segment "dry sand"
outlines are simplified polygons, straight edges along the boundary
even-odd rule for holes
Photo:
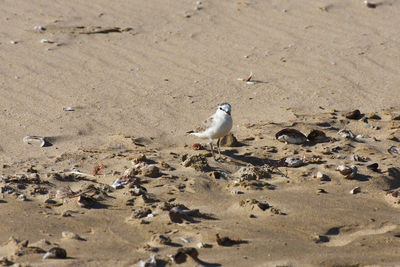
[[[388,147],[399,146],[400,84],[399,36],[400,2],[382,0],[376,8],[367,8],[361,0],[314,1],[298,0],[200,1],[38,1],[2,0],[0,4],[0,108],[0,187],[0,256],[6,256],[10,262],[36,266],[132,266],[154,253],[160,264],[168,264],[167,255],[176,253],[181,247],[196,247],[200,241],[210,246],[198,249],[198,260],[188,259],[182,266],[394,266],[400,264],[400,235],[397,193],[389,194],[385,191],[400,186],[399,155],[388,153]],[[222,148],[225,161],[215,162],[208,156],[209,171],[200,171],[181,165],[184,155],[210,155],[206,150],[192,151],[191,144],[201,141],[184,134],[213,113],[218,103],[231,103],[234,123],[233,132],[241,146]],[[147,164],[154,164],[162,172],[156,179],[136,173],[132,181],[148,190],[140,196],[128,185],[118,189],[109,188],[132,165],[131,161],[141,154],[147,156]],[[316,144],[293,145],[277,142],[274,134],[287,126],[307,134],[313,129],[323,130],[332,141]],[[168,210],[180,204],[210,216],[186,217],[181,224],[171,221]],[[309,159],[317,155],[320,162],[310,162],[299,168],[269,168],[280,159],[292,156]],[[267,174],[252,181],[246,180],[234,185],[242,166],[262,168]],[[43,252],[31,246],[46,250],[58,246],[66,249],[68,259],[43,259]],[[358,166],[358,174],[352,179],[346,179],[334,169],[341,164]],[[42,147],[21,141],[28,135],[44,136],[53,145]],[[217,245],[216,233],[246,242],[228,247]],[[86,208],[76,204],[79,194],[94,197],[95,204]],[[342,127],[364,136],[354,140],[336,134]],[[343,114],[358,108],[365,116],[360,120],[347,120]],[[150,209],[154,217],[136,218],[132,215],[139,209]],[[97,163],[106,167],[98,174],[88,175]],[[252,84],[237,80],[253,72]],[[81,239],[62,237],[65,231],[78,234]],[[68,196],[60,197],[59,190],[68,187],[72,190]],[[330,178],[328,182],[313,176],[319,171]],[[372,163],[379,163],[378,173],[366,168]],[[353,195],[348,192],[355,187],[361,187],[361,193]],[[271,206],[264,211],[258,207],[257,201]],[[358,155],[362,161],[352,161],[352,155]],[[74,169],[85,174],[67,174]],[[373,111],[381,119],[371,119]],[[239,190],[244,194],[232,194],[232,190]]]

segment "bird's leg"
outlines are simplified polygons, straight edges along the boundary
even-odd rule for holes
[[[214,159],[215,160],[216,160],[213,147],[213,140],[210,140],[210,150],[211,148],[212,155]]]
[[[223,158],[221,157],[220,146],[220,138],[218,138],[217,143],[217,147],[219,155],[219,159]]]

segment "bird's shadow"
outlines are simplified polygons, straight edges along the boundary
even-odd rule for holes
[[[265,164],[265,160],[264,159],[252,156],[241,155],[235,154],[239,151],[235,150],[227,150],[229,151],[225,151],[223,154],[237,161],[240,161],[249,164],[249,163],[256,166],[261,166]]]

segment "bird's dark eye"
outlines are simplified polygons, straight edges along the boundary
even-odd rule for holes
[[[219,108],[220,110],[224,110],[220,107]]]

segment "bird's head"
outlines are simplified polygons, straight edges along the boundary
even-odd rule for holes
[[[225,113],[230,116],[231,114],[231,105],[227,103],[222,103],[224,104],[220,104],[218,107],[217,112],[221,112],[221,111]]]

